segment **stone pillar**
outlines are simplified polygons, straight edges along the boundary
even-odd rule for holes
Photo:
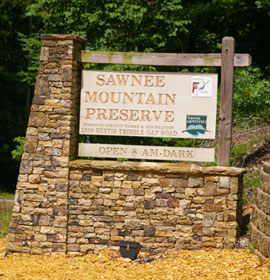
[[[17,252],[52,255],[57,254],[65,254],[67,247],[68,193],[69,161],[77,157],[79,105],[79,96],[81,81],[81,72],[80,53],[86,40],[74,35],[66,35],[46,34],[41,36],[42,45],[38,75],[25,140],[24,151],[21,162],[13,210],[8,237],[7,252]]]
[[[256,243],[255,248],[255,253],[263,258],[265,257],[270,258],[270,163],[265,162],[263,167],[262,176],[262,182],[260,188],[257,189],[256,205],[253,208],[250,226],[251,234],[251,241]]]

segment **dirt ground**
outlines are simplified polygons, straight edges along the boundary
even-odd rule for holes
[[[55,256],[51,257],[47,256],[39,256],[18,254],[14,254],[4,257],[6,241],[5,239],[0,239],[0,279],[15,279],[24,280],[28,279],[39,280],[55,279],[60,280],[64,279],[77,280],[83,279],[98,280],[104,279],[113,280],[142,279],[191,280],[202,280],[206,279],[217,280],[241,280],[248,279],[253,280],[257,279],[264,280],[270,279],[270,267],[268,258],[262,262],[248,250],[216,250],[216,249],[192,251],[179,251],[166,254],[153,256],[154,260],[150,262],[144,262],[146,255],[139,255],[142,263],[121,258],[118,252],[112,251],[103,251],[96,255],[90,253],[84,256]]]

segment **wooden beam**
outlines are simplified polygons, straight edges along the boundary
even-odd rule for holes
[[[230,166],[230,155],[232,135],[232,113],[233,91],[233,86],[234,64],[234,46],[235,46],[233,37],[224,37],[222,41],[222,55],[221,78],[221,86],[220,107],[219,128],[218,151],[218,165],[225,166]]]
[[[81,53],[81,61],[84,63],[90,63],[113,64],[129,64],[144,65],[167,66],[221,66],[221,53],[200,54],[184,53],[146,53],[124,52],[102,52],[82,50]],[[234,66],[242,67],[251,65],[251,56],[248,54],[234,54]]]

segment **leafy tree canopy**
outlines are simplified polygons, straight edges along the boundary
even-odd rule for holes
[[[11,161],[11,152],[17,144],[12,141],[16,136],[24,135],[27,121],[28,111],[38,66],[41,42],[40,33],[48,33],[75,34],[87,38],[86,48],[90,50],[109,51],[168,52],[221,52],[221,41],[224,36],[234,36],[236,43],[236,52],[252,54],[254,68],[236,70],[235,81],[235,113],[241,117],[246,111],[249,116],[270,117],[267,110],[269,105],[269,76],[270,64],[269,47],[266,42],[269,31],[270,21],[270,0],[121,0],[1,0],[0,5],[0,77],[1,94],[0,115],[2,121],[0,125],[0,163],[3,167],[0,173],[0,185],[14,184],[17,175],[16,171],[17,165]],[[139,67],[132,67],[138,70],[168,70],[167,68]],[[208,71],[209,69],[195,69],[199,71]],[[126,65],[120,69],[127,69]]]
[[[171,45],[180,52],[184,36],[188,31],[189,20],[184,19],[180,16],[183,10],[180,0],[149,1],[139,0],[101,0],[87,1],[83,0],[69,1],[45,0],[39,0],[28,6],[27,11],[27,15],[39,18],[41,25],[41,31],[48,33],[71,33],[83,36],[88,39],[88,48],[97,50],[124,51],[146,51],[161,50]]]

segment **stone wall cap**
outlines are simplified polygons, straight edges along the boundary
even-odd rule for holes
[[[84,38],[76,35],[70,34],[41,34],[41,40],[71,40],[83,42],[83,43],[87,41],[88,40]]]
[[[164,173],[176,173],[192,175],[200,176],[201,175],[211,175],[232,176],[240,176],[247,172],[242,168],[219,166],[202,167],[194,164],[178,163],[167,163],[147,162],[113,161],[86,160],[75,160],[70,162],[70,167],[72,168],[85,169],[90,168],[95,169],[127,171],[150,171]]]

